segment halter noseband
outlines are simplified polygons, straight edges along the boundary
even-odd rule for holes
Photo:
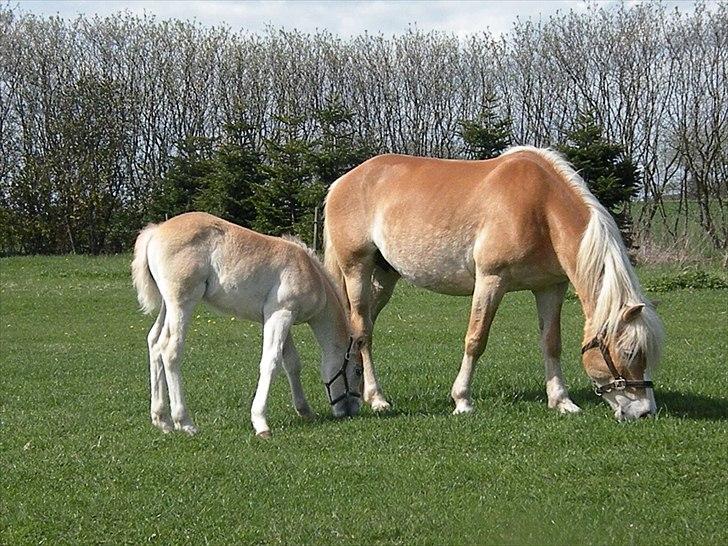
[[[351,396],[351,397],[360,398],[361,394],[350,389],[346,372],[349,362],[354,341],[354,337],[350,337],[349,344],[342,366],[332,378],[328,382],[324,382],[324,386],[326,387],[328,397],[332,406],[344,399]],[[341,376],[343,379],[345,392],[334,399],[331,393],[331,385]],[[361,374],[361,368],[356,368],[356,372],[359,377]]]
[[[624,378],[618,371],[613,361],[608,347],[605,342],[602,334],[600,333],[582,347],[581,350],[582,355],[589,350],[595,348],[599,348],[604,360],[608,367],[613,377],[613,381],[604,385],[600,386],[594,382],[594,393],[601,397],[604,393],[614,390],[621,391],[629,387],[636,388],[653,388],[653,382],[648,380],[629,380]]]

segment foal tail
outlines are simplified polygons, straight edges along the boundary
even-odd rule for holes
[[[154,310],[158,308],[162,300],[159,290],[149,268],[148,255],[148,245],[155,232],[157,224],[150,224],[141,231],[136,240],[134,251],[134,257],[131,265],[133,284],[136,290],[139,303],[142,311],[146,314],[151,314]]]

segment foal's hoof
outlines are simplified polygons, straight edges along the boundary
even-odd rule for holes
[[[471,402],[467,401],[458,401],[454,410],[453,411],[453,415],[469,414],[474,412],[474,408]]]
[[[371,407],[374,412],[379,413],[387,412],[391,409],[391,405],[386,400],[382,399],[376,399],[371,401]]]
[[[152,424],[161,431],[166,434],[171,432],[175,429],[171,421],[171,420],[156,416],[152,416]]]
[[[561,414],[572,414],[581,412],[581,408],[575,404],[571,400],[563,400],[557,403],[556,407]]]
[[[259,438],[262,439],[267,439],[271,438],[272,434],[271,434],[270,430],[265,430],[263,431],[259,432],[255,435]]]
[[[299,417],[304,421],[307,422],[311,422],[315,420],[317,416],[316,415],[313,411],[309,410],[307,411],[302,411],[298,412]]]
[[[197,434],[198,430],[194,424],[190,423],[175,423],[175,429],[183,432],[190,436]]]

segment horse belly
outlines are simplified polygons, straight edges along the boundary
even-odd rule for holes
[[[453,295],[469,295],[473,293],[475,280],[471,249],[442,245],[412,243],[414,244],[394,248],[383,245],[384,249],[380,246],[380,251],[389,264],[398,272],[403,279],[417,286],[439,293]]]

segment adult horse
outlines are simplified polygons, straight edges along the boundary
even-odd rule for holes
[[[597,392],[610,404],[618,420],[630,419],[655,413],[651,374],[659,359],[663,334],[660,320],[642,292],[615,223],[570,165],[555,151],[519,146],[494,159],[483,161],[446,160],[385,154],[368,160],[334,182],[328,194],[325,211],[326,265],[344,287],[349,301],[353,336],[361,346],[364,369],[364,398],[377,411],[390,407],[379,387],[372,362],[371,341],[373,325],[401,276],[415,285],[446,294],[473,296],[462,364],[451,391],[456,414],[473,411],[470,387],[475,363],[485,349],[491,322],[505,292],[530,289],[536,296],[549,406],[565,414],[580,411],[569,396],[561,375],[560,311],[569,280],[579,297],[585,315],[583,365]]]
[[[151,224],[141,232],[136,241],[132,269],[133,280],[142,310],[148,314],[159,307],[159,314],[148,335],[151,390],[151,422],[165,433],[175,429],[194,434],[197,430],[187,410],[183,392],[180,368],[185,334],[195,306],[202,300],[223,313],[263,323],[263,347],[258,385],[251,409],[251,421],[257,435],[266,437],[271,434],[266,419],[267,398],[272,379],[282,366],[288,377],[296,410],[303,417],[313,416],[304,394],[300,379],[301,364],[290,331],[292,324],[308,322],[322,350],[320,371],[335,417],[358,413],[361,393],[349,387],[360,383],[361,369],[359,351],[353,349],[345,307],[338,290],[316,256],[300,242],[262,235],[205,213],[185,213],[158,225]]]

